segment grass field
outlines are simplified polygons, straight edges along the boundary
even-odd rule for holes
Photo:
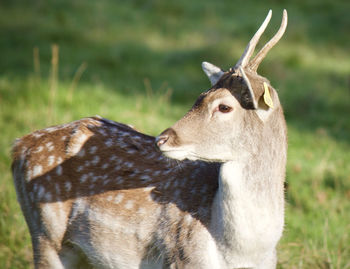
[[[272,50],[259,69],[260,73],[269,78],[279,93],[284,108],[289,131],[289,147],[287,171],[286,210],[286,225],[284,235],[279,246],[279,268],[350,268],[350,53],[350,4],[347,0],[273,1],[211,1],[207,0],[149,1],[134,0],[128,1],[67,1],[0,1],[0,255],[0,268],[33,268],[29,234],[16,199],[10,171],[10,147],[14,139],[37,129],[97,114],[110,119],[131,124],[149,134],[156,135],[181,117],[190,107],[198,94],[209,87],[209,82],[199,66],[202,61],[209,61],[226,69],[235,64],[250,38],[271,7],[274,13],[271,24],[261,42],[267,41],[278,28],[283,8],[288,9],[289,23],[286,34],[277,46]]]

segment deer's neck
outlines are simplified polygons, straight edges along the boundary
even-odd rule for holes
[[[270,249],[275,247],[282,233],[284,208],[283,199],[283,179],[279,178],[275,171],[276,170],[264,171],[264,167],[256,168],[255,164],[248,161],[240,162],[233,161],[222,164],[220,171],[219,182],[219,187],[213,205],[212,211],[211,228],[218,246],[222,253],[225,260],[230,263],[232,261],[240,266],[254,266],[254,260],[258,260],[260,255],[265,255]]]

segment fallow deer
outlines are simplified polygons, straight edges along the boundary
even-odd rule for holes
[[[12,168],[17,196],[30,231],[36,268],[252,268],[276,268],[276,246],[282,234],[284,223],[284,182],[287,144],[286,139],[286,127],[282,109],[277,93],[267,79],[257,74],[257,68],[270,49],[279,41],[287,26],[287,12],[283,12],[282,24],[276,35],[251,59],[254,50],[271,17],[270,10],[265,20],[251,40],[236,65],[225,72],[210,63],[201,64],[213,87],[201,94],[190,111],[181,119],[157,137],[145,135],[126,125],[98,117],[85,118],[68,124],[36,131],[16,141],[13,150],[13,161]]]

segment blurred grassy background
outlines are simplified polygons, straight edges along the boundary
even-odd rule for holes
[[[199,66],[202,61],[210,61],[226,70],[237,61],[247,43],[271,7],[274,16],[261,42],[266,42],[277,30],[280,23],[283,7],[289,11],[289,24],[286,34],[277,46],[272,50],[259,69],[260,73],[269,78],[279,93],[284,107],[289,130],[289,155],[287,171],[286,212],[286,226],[283,238],[279,246],[279,268],[350,268],[350,53],[350,2],[346,0],[244,1],[177,0],[173,1],[150,0],[48,1],[1,0],[0,8],[0,175],[0,268],[32,268],[31,248],[29,234],[16,199],[10,171],[10,147],[14,139],[37,129],[97,114],[110,119],[132,124],[144,132],[155,135],[180,118],[191,106],[198,94],[209,87],[209,82]]]

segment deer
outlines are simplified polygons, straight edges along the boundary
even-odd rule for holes
[[[282,23],[278,31],[253,58],[254,49],[273,15],[270,9],[265,20],[248,44],[238,62],[227,71],[207,62],[201,64],[211,83],[211,87],[199,95],[192,108],[179,121],[156,137],[144,134],[127,125],[97,116],[85,118],[69,123],[36,131],[14,141],[12,170],[17,197],[31,236],[35,268],[198,268],[275,268],[277,263],[276,247],[282,235],[284,224],[284,189],[287,143],[287,130],[282,107],[277,92],[266,78],[258,75],[257,69],[271,48],[280,40],[287,26],[287,11],[283,11]]]

